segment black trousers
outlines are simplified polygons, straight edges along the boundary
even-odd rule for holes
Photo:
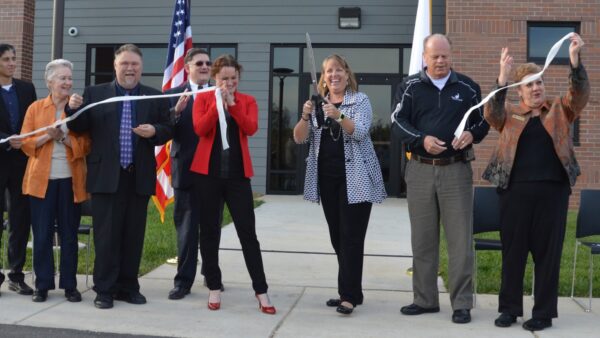
[[[116,193],[92,193],[92,211],[94,234],[95,255],[94,276],[94,290],[99,294],[113,294],[119,292],[131,292],[139,290],[138,276],[144,240],[149,195],[137,195],[135,187],[135,174],[121,169],[118,187]]]
[[[210,290],[219,290],[222,285],[222,276],[218,261],[220,238],[220,227],[223,201],[227,204],[240,242],[247,269],[250,275],[254,291],[258,294],[266,293],[268,288],[264,271],[260,247],[256,234],[253,199],[250,180],[246,178],[232,179],[227,179],[212,177],[205,175],[195,174],[195,203],[199,210],[200,230],[201,238],[200,249],[207,286]]]
[[[0,177],[0,208],[3,212],[6,204],[5,197],[5,190],[9,190],[10,200],[8,214],[9,219],[8,236],[8,263],[10,270],[8,276],[10,280],[16,282],[24,280],[24,275],[22,271],[26,260],[26,249],[27,243],[30,233],[30,208],[29,199],[22,194],[22,185],[26,162],[22,163],[5,163],[1,165],[8,167],[3,168]],[[0,283],[4,280],[4,276],[0,271]],[[2,231],[0,231],[0,240],[2,240]]]
[[[570,190],[569,183],[543,182],[524,182],[512,183],[508,189],[500,193],[500,215],[501,228],[500,233],[502,245],[502,279],[499,297],[499,312],[519,316],[523,316],[523,282],[528,253],[531,252],[535,266],[534,306],[532,312],[532,318],[541,319],[548,319],[557,317],[558,288],[560,263],[565,232]]]
[[[200,240],[200,246],[208,241],[202,233],[199,234],[199,225],[198,208],[194,207],[193,201],[193,187],[186,189],[174,189],[174,211],[173,216],[177,234],[178,261],[177,272],[174,281],[174,286],[186,288],[191,288],[195,278],[197,270],[198,250]],[[221,203],[221,210],[220,215],[222,215],[223,203]],[[220,227],[219,229],[219,241],[220,239]],[[220,218],[219,224],[222,222]],[[201,273],[204,274],[202,269]]]
[[[364,243],[372,206],[372,203],[367,202],[354,204],[348,204],[346,189],[346,177],[331,177],[319,175],[319,181],[320,197],[326,220],[328,224],[331,242],[337,257],[339,267],[338,274],[338,291],[341,300],[349,302],[355,306],[363,302],[362,281],[364,250]]]

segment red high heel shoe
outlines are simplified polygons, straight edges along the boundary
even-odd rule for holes
[[[255,294],[255,298],[256,297],[259,304],[259,310],[264,313],[267,314],[273,315],[276,314],[276,310],[274,306],[264,306],[262,305],[258,296],[258,294]]]
[[[220,304],[222,303],[218,302],[214,303],[208,302],[207,305],[208,309],[211,310],[215,311],[220,309]]]
[[[207,306],[209,310],[211,310],[215,311],[220,309],[221,302],[220,301],[220,297],[218,302],[210,302],[210,292],[209,294],[209,299],[207,303]]]

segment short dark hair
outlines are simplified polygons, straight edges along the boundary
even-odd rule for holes
[[[129,43],[127,44],[121,45],[115,52],[114,54],[115,58],[120,54],[126,51],[135,53],[136,54],[140,56],[140,58],[144,58],[142,52],[140,48],[134,44]]]
[[[186,54],[184,59],[184,63],[186,63],[186,64],[192,60],[195,56],[199,54],[203,54],[209,56],[209,60],[210,58],[210,54],[205,49],[199,48],[191,48]]]
[[[215,78],[216,74],[218,74],[223,67],[231,67],[235,68],[237,72],[241,74],[242,70],[242,67],[233,56],[228,54],[225,54],[220,56],[213,62],[211,70],[211,78]]]
[[[0,44],[0,56],[4,54],[5,52],[10,51],[11,51],[16,54],[16,50],[14,46],[10,44],[4,43],[2,44]]]

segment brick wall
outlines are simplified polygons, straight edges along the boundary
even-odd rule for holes
[[[490,92],[498,74],[501,47],[508,46],[515,60],[515,66],[526,62],[527,48],[527,21],[569,21],[582,23],[580,33],[585,43],[582,53],[582,59],[590,78],[592,90],[590,100],[580,119],[580,146],[575,147],[576,155],[583,173],[578,179],[570,201],[570,208],[577,208],[579,201],[579,190],[586,188],[600,189],[600,105],[599,101],[600,85],[600,2],[596,0],[568,0],[558,1],[536,0],[523,1],[509,0],[498,1],[492,0],[446,0],[446,31],[453,43],[453,63],[456,70],[467,74],[480,84],[484,96]],[[490,130],[490,134],[476,149],[477,160],[474,165],[474,177],[476,185],[488,185],[480,178],[498,139],[497,131]],[[544,75],[547,95],[554,96],[562,94],[567,87],[568,66],[551,65]],[[510,100],[517,101],[516,90],[511,90]]]
[[[31,81],[32,75],[33,43],[35,4],[35,0],[0,0],[0,42],[12,44],[17,49],[17,61],[18,65],[15,77]]]

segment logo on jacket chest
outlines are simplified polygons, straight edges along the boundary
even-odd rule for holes
[[[459,102],[463,102],[463,100],[460,95],[460,93],[456,93],[456,94],[451,96],[450,98],[454,101]]]

